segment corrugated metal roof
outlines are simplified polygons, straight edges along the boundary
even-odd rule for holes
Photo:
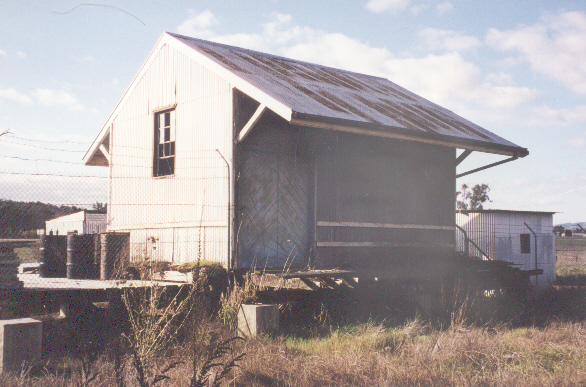
[[[528,154],[526,149],[518,146],[436,104],[429,101],[409,91],[386,79],[294,60],[259,52],[168,33],[171,36],[211,59],[240,78],[256,87],[291,109],[294,116],[318,120],[328,120],[357,126],[370,125],[390,131],[396,130],[417,136],[432,138],[451,139],[461,143],[475,143],[490,149],[504,149],[516,156],[522,157]]]

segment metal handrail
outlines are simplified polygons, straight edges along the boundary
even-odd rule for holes
[[[472,244],[483,256],[487,258],[487,260],[492,260],[489,255],[484,252],[474,241],[469,238],[465,230],[461,227],[457,225],[454,226],[464,234],[465,242],[465,251],[466,255],[470,256],[469,248],[469,244]]]

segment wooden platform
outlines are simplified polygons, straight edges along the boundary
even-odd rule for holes
[[[58,290],[103,290],[119,288],[160,286],[177,286],[187,282],[186,277],[167,275],[165,279],[151,281],[139,280],[109,280],[87,279],[48,278],[40,277],[38,273],[31,272],[30,270],[38,267],[38,263],[20,264],[18,277],[24,284],[24,290],[31,290],[45,291]]]

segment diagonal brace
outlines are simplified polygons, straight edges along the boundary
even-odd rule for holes
[[[478,168],[459,174],[456,175],[456,178],[462,177],[467,175],[487,169],[492,167],[512,161],[516,160],[519,157],[515,156],[514,156],[507,159],[497,162]]]
[[[260,104],[253,115],[245,125],[239,133],[237,140],[237,144],[238,143],[244,140],[244,139],[250,132],[256,123],[258,122],[266,108],[266,105],[262,104]]]

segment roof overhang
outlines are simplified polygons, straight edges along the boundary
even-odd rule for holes
[[[379,125],[371,123],[350,121],[313,116],[293,112],[290,122],[291,124],[352,133],[419,142],[462,149],[487,153],[503,155],[518,158],[527,156],[530,152],[525,148],[491,143],[478,140],[472,140],[433,133],[425,133],[427,132],[416,133],[412,130],[398,127],[394,127]]]

